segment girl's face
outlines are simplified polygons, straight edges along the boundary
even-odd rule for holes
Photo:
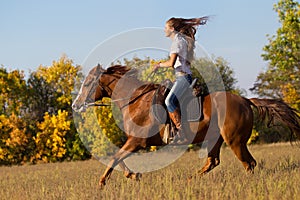
[[[165,33],[166,38],[167,37],[171,37],[174,32],[174,27],[172,27],[168,22],[167,24],[166,22],[164,31]]]

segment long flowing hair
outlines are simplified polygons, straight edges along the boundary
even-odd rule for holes
[[[211,17],[207,16],[203,16],[205,17],[197,18],[192,18],[188,19],[182,18],[177,18],[173,17],[169,19],[166,23],[168,23],[172,28],[173,26],[174,30],[180,34],[187,40],[188,44],[188,54],[187,59],[190,63],[193,60],[194,56],[195,40],[195,36],[197,31],[197,27],[200,25],[205,25],[208,20]]]

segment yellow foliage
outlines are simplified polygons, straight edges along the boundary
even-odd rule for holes
[[[292,83],[288,83],[285,85],[281,85],[281,88],[280,86],[283,96],[283,100],[287,103],[292,107],[297,110],[300,111],[300,93],[298,92],[297,91],[296,87],[291,84]],[[292,78],[295,75],[291,75]]]
[[[71,105],[72,101],[71,95],[70,95],[74,87],[75,81],[76,81],[76,77],[81,67],[77,66],[73,66],[73,61],[69,59],[64,55],[57,61],[53,61],[52,65],[48,67],[41,66],[38,68],[37,75],[44,78],[45,79],[47,83],[51,84],[53,88],[55,88],[57,92],[61,94],[57,99],[58,102],[62,104],[66,104]]]
[[[45,113],[43,122],[37,123],[38,130],[39,130],[35,138],[36,148],[37,148],[36,159],[41,159],[45,162],[61,160],[66,154],[66,141],[65,137],[70,129],[71,122],[68,118],[68,112],[59,110],[57,114],[50,116],[49,113]]]
[[[0,116],[0,127],[2,131],[2,135],[1,136],[2,140],[4,139],[6,147],[7,146],[12,146],[17,147],[15,146],[21,145],[27,142],[29,140],[27,140],[25,124],[21,119],[19,119],[13,112],[12,115],[11,115],[7,118],[3,115]]]
[[[3,160],[4,159],[6,154],[5,154],[3,149],[0,147],[0,160]]]
[[[0,138],[0,163],[18,163],[23,161],[23,157],[22,154],[27,145],[29,138],[29,137],[26,133],[26,127],[25,122],[16,115],[13,113],[9,116],[5,116],[4,114],[0,115],[0,127],[1,131]]]
[[[254,129],[252,129],[252,132],[250,137],[247,143],[248,144],[250,144],[256,141],[257,141],[258,137],[259,137],[259,133]]]
[[[156,83],[160,83],[165,80],[168,79],[169,79],[172,81],[176,80],[175,79],[174,73],[172,69],[170,68],[159,68],[155,74],[153,76],[155,77],[149,77],[149,76],[153,71],[153,69],[154,65],[160,63],[158,62],[162,62],[167,61],[162,59],[157,61],[155,60],[150,60],[150,66],[149,68],[142,71],[142,79],[148,81]]]
[[[4,114],[9,115],[13,112],[17,113],[19,112],[22,105],[22,100],[24,92],[26,92],[26,82],[24,79],[24,74],[22,71],[16,70],[9,72],[7,72],[5,68],[0,68],[0,92],[1,90],[0,97],[0,113],[6,113]]]

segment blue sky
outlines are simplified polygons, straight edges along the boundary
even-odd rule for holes
[[[238,86],[246,90],[254,85],[258,73],[267,68],[267,63],[263,61],[260,55],[263,53],[262,49],[268,42],[266,34],[274,35],[279,27],[277,15],[273,9],[276,0],[229,0],[223,1],[217,0],[165,1],[159,0],[143,1],[139,0],[123,1],[112,0],[108,1],[72,1],[68,0],[62,1],[55,0],[49,1],[1,1],[0,6],[0,64],[10,69],[21,69],[27,72],[35,70],[40,65],[47,66],[52,64],[52,60],[58,60],[64,53],[77,64],[82,64],[91,51],[98,45],[114,35],[137,28],[150,27],[163,28],[166,20],[171,17],[198,17],[206,15],[214,15],[213,19],[205,26],[200,28],[197,35],[197,42],[204,47],[209,54],[223,57],[234,71],[238,82]],[[161,38],[165,39],[162,31]],[[248,97],[252,94],[248,91]]]

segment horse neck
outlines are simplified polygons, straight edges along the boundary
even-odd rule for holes
[[[111,101],[115,101],[118,106],[121,107],[129,101],[133,94],[140,86],[144,85],[144,83],[136,78],[134,77],[121,77],[111,85],[112,93],[110,97],[113,100]]]

